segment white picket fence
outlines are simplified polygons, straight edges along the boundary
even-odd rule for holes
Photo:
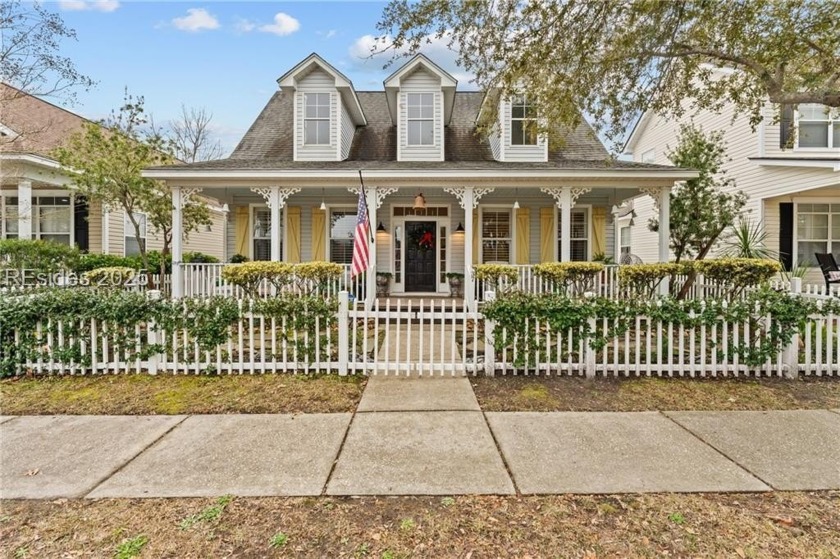
[[[607,319],[592,320],[587,326],[596,339],[605,339],[604,346],[593,348],[583,329],[559,332],[531,318],[525,325],[537,341],[528,347],[482,315],[453,300],[380,300],[369,306],[353,301],[342,291],[337,315],[328,324],[316,323],[313,332],[298,331],[290,327],[292,317],[270,318],[252,312],[246,299],[239,302],[242,318],[229,328],[225,342],[214,348],[201,348],[186,329],[168,332],[149,322],[138,325],[133,332],[118,331],[113,324],[96,319],[82,326],[90,327],[83,341],[72,338],[70,325],[45,321],[35,331],[40,357],[22,366],[18,373],[96,374],[113,373],[169,372],[178,374],[328,373],[378,375],[432,375],[523,374],[681,377],[840,375],[840,316],[814,316],[807,322],[802,333],[776,355],[757,366],[747,365],[736,349],[759,342],[772,326],[770,317],[755,317],[744,322],[719,321],[691,327],[638,315],[625,328]],[[148,348],[160,345],[161,351],[149,355]],[[18,345],[24,333],[14,333]]]

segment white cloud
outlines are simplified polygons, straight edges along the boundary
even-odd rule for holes
[[[59,0],[59,8],[65,11],[82,11],[89,10],[93,11],[110,12],[114,11],[121,6],[118,0]]]
[[[330,29],[330,30],[323,32],[325,31],[320,31],[317,33],[325,38],[323,39],[330,39],[336,36],[338,31],[334,29]]]
[[[246,19],[240,19],[236,22],[235,27],[236,31],[243,33],[247,33],[252,31],[256,28],[256,24]]]
[[[397,58],[386,70],[384,67],[394,55],[403,56],[407,53],[406,49],[396,49],[388,48],[391,42],[390,37],[382,37],[378,38],[372,35],[364,35],[352,43],[348,50],[351,65],[356,71],[379,72],[390,74],[406,62],[408,58]],[[421,45],[420,52],[424,54],[436,64],[453,76],[459,82],[459,89],[474,89],[474,85],[470,83],[474,76],[466,72],[456,64],[458,53],[450,49],[448,45],[450,39],[445,36],[440,38],[432,37]]]
[[[274,23],[260,26],[259,31],[271,33],[281,36],[289,35],[297,31],[300,27],[300,22],[292,16],[282,12],[278,12],[274,17]]]
[[[219,28],[220,24],[217,18],[202,8],[192,8],[187,10],[187,15],[183,17],[174,18],[171,22],[174,27],[182,31],[195,32],[206,30],[211,30]]]

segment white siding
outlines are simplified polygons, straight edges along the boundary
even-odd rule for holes
[[[347,159],[349,155],[356,129],[355,125],[349,112],[344,105],[344,103],[339,101],[341,114],[341,150],[340,159],[343,160]]]
[[[547,160],[547,143],[544,137],[539,137],[536,145],[512,145],[511,140],[511,104],[509,100],[500,102],[500,120],[502,129],[503,143],[503,148],[501,151],[501,160],[509,162],[538,162]]]
[[[398,129],[399,145],[398,160],[405,161],[444,161],[443,106],[443,98],[440,81],[438,77],[423,69],[419,69],[401,80],[401,86],[399,96],[398,119]],[[434,144],[427,146],[409,146],[407,135],[407,121],[406,96],[407,92],[416,93],[434,93]]]
[[[339,111],[340,99],[335,87],[334,78],[320,68],[312,71],[299,80],[295,98],[295,159],[301,161],[333,161],[338,160],[339,130]],[[330,144],[318,145],[304,145],[304,125],[305,107],[304,96],[307,92],[318,93],[330,92]]]
[[[737,188],[748,195],[747,216],[752,221],[764,220],[767,231],[767,243],[770,248],[778,249],[778,205],[763,204],[762,200],[782,196],[788,197],[803,195],[806,191],[840,184],[840,175],[832,170],[818,168],[765,166],[752,158],[759,157],[761,152],[759,142],[763,133],[764,143],[764,156],[773,156],[783,153],[779,148],[779,123],[772,123],[773,109],[769,106],[764,110],[767,117],[763,130],[752,131],[746,115],[741,115],[735,118],[731,106],[718,114],[707,111],[688,113],[679,121],[653,116],[641,133],[634,148],[633,157],[635,161],[641,161],[641,155],[651,149],[655,149],[655,164],[668,164],[667,151],[676,146],[680,123],[693,121],[707,132],[723,131],[727,146],[728,161],[724,165],[728,177],[735,179]],[[658,236],[647,229],[648,220],[655,215],[652,200],[646,196],[635,199],[636,217],[632,235],[632,250],[646,262],[656,260]],[[772,220],[776,221],[775,229],[771,226]]]
[[[500,127],[498,123],[493,126],[488,136],[489,145],[493,156],[495,160],[500,161],[502,160],[501,145],[501,136],[499,131]]]

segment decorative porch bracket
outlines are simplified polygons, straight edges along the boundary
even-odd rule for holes
[[[255,188],[251,188],[251,191],[262,196],[270,209],[274,209],[274,200],[276,199],[278,209],[285,207],[286,201],[291,195],[301,191],[300,187],[292,188]]]
[[[558,208],[562,208],[562,204],[564,188],[540,188],[542,192],[548,194],[554,198]],[[576,203],[577,199],[582,195],[590,192],[593,188],[579,187],[572,188],[566,187],[565,188],[569,188],[571,206],[573,207]]]
[[[467,202],[465,196],[466,192],[466,188],[452,187],[444,187],[443,191],[453,195],[458,199],[460,207],[467,210],[466,206]],[[480,198],[485,195],[493,192],[495,188],[473,188],[472,205],[472,209],[477,208]]]
[[[654,209],[658,211],[659,207],[661,192],[661,188],[657,187],[640,187],[639,189],[641,193],[651,197],[653,199]]]
[[[399,190],[397,187],[382,188],[374,187],[375,194],[375,198],[374,203],[376,209],[379,209],[381,207],[384,200],[388,195],[395,193]],[[348,187],[347,190],[357,196],[358,196],[360,187]]]

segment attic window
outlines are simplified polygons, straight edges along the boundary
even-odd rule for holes
[[[433,121],[434,103],[434,95],[431,93],[420,93],[416,94],[407,94],[407,145],[434,145],[434,125]]]
[[[305,103],[304,130],[304,145],[330,145],[330,93],[307,93],[304,95]]]
[[[511,104],[511,145],[537,145],[536,122],[536,108],[523,96],[517,96],[512,99]]]

